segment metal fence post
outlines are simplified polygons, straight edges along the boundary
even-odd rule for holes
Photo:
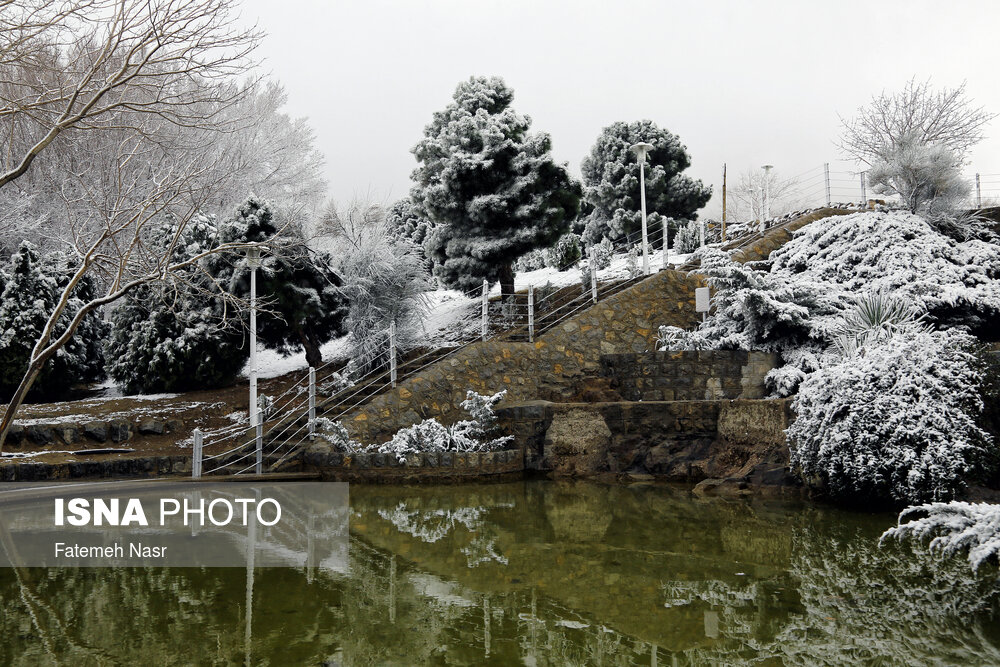
[[[866,172],[862,171],[860,174],[861,196],[861,207],[866,209],[867,205],[866,180]]]
[[[593,248],[591,250],[591,256],[589,265],[590,269],[591,286],[592,300],[595,305],[597,302],[597,271],[595,258],[596,254]]]
[[[665,270],[669,269],[669,224],[664,220],[663,227],[663,247],[662,268]]]
[[[200,429],[195,428],[193,432],[193,439],[192,474],[192,478],[200,478],[202,474],[203,444],[203,434]]]
[[[484,277],[482,291],[482,313],[481,336],[482,340],[485,341],[488,333],[488,299],[489,285],[488,281]]]
[[[701,220],[699,227],[699,247],[704,247],[706,244],[706,224],[704,220]]]
[[[529,342],[533,342],[534,336],[534,296],[533,287],[530,283],[528,286],[528,314],[527,312]]]
[[[976,189],[976,205],[977,209],[982,209],[981,186],[980,174],[976,173],[975,177]]]
[[[832,202],[831,193],[831,189],[830,172],[829,163],[824,163],[825,186],[826,196],[826,205],[827,207],[831,206]]]
[[[255,439],[256,443],[256,455],[255,474],[259,475],[262,474],[262,454],[263,444],[262,440],[263,430],[263,411],[259,407],[257,412],[256,433]]]
[[[397,381],[397,366],[396,343],[396,327],[395,322],[391,322],[389,328],[389,334],[390,374],[391,387],[395,388]]]
[[[309,367],[308,410],[308,431],[309,439],[313,440],[315,436],[316,404],[316,376],[314,367]]]

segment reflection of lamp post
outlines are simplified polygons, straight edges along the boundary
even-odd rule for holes
[[[266,250],[266,246],[255,243],[247,246],[246,251],[247,263],[251,270],[250,297],[250,404],[249,408],[250,426],[254,427],[258,425],[259,412],[257,390],[258,369],[257,364],[256,319],[256,273],[261,264],[261,256],[262,250]]]
[[[648,276],[649,272],[648,244],[647,239],[647,225],[645,191],[644,166],[647,153],[654,148],[652,144],[641,142],[629,147],[636,154],[640,168],[640,190],[642,225],[642,242],[643,274]],[[664,241],[666,244],[666,237]]]

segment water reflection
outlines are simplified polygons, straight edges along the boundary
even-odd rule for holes
[[[1,632],[0,662],[4,664],[271,664],[526,664],[530,665],[859,664],[1000,664],[1000,633],[996,574],[973,575],[962,561],[940,561],[896,544],[878,548],[877,538],[893,517],[858,515],[792,504],[699,500],[661,486],[618,487],[579,483],[530,482],[483,486],[437,487],[351,487],[351,535],[346,573],[320,569],[32,569],[0,571]]]

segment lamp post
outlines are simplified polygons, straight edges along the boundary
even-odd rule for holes
[[[648,244],[647,239],[647,223],[645,193],[644,164],[649,151],[653,149],[653,145],[643,142],[639,142],[629,148],[636,154],[640,169],[640,191],[642,223],[642,242],[643,274],[648,276],[649,272]]]
[[[773,167],[773,165],[765,165],[761,167],[764,171],[762,205],[763,210],[760,231],[763,232],[766,226],[766,222],[770,217],[769,204],[770,206],[770,186],[769,175],[770,171]]]
[[[262,250],[266,250],[265,246],[255,243],[247,246],[246,251],[247,263],[251,270],[250,295],[250,403],[249,410],[251,427],[257,427],[259,417],[257,387],[258,373],[257,361],[256,318],[256,273],[261,264],[261,258]]]

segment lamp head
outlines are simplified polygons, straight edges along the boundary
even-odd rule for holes
[[[258,243],[253,243],[246,246],[247,260],[249,267],[253,269],[259,268],[261,264],[261,259],[262,251],[266,251],[267,247]]]
[[[646,156],[655,146],[645,142],[640,142],[631,146],[629,149],[635,153],[639,161],[644,161]]]

